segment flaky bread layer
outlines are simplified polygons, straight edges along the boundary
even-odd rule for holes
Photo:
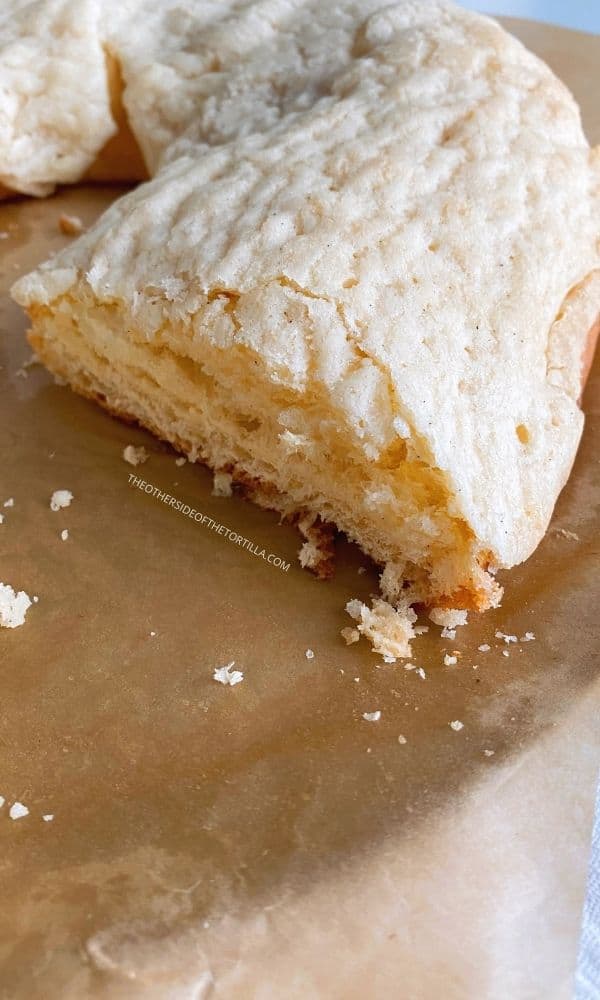
[[[150,343],[121,305],[99,304],[81,289],[76,298],[67,293],[47,306],[31,306],[32,329],[29,336],[32,347],[50,370],[118,416],[136,421],[189,456],[216,470],[225,470],[250,490],[253,499],[288,516],[311,516],[335,525],[379,564],[388,567],[387,579],[396,581],[388,595],[430,605],[483,609],[498,602],[500,589],[487,571],[493,555],[482,550],[467,523],[451,512],[453,499],[443,472],[414,457],[406,443],[398,441],[375,461],[366,456],[344,414],[315,382],[307,392],[277,382],[261,355],[242,343],[224,350],[203,340],[200,356],[194,357],[193,331],[163,329]],[[358,371],[365,360],[357,354],[354,364]]]

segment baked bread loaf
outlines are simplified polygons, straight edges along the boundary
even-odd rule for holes
[[[258,501],[310,523],[333,523],[383,567],[383,596],[404,614],[391,625],[382,601],[358,625],[377,640],[379,622],[389,638],[377,647],[390,656],[402,655],[411,633],[411,604],[482,610],[501,598],[495,571],[523,561],[539,543],[574,460],[584,421],[578,402],[586,345],[600,309],[600,155],[589,149],[572,96],[547,67],[493,21],[444,2],[280,0],[187,5],[146,0],[102,4],[49,1],[30,4],[24,42],[53,68],[44,119],[33,98],[23,125],[23,64],[0,52],[0,84],[14,95],[15,118],[0,122],[0,179],[6,186],[36,194],[90,171],[109,139],[127,132],[153,178],[116,202],[90,231],[14,286],[13,294],[31,315],[30,343],[49,369],[117,415],[136,420],[192,457],[246,485]],[[55,15],[76,29],[80,88],[68,113],[61,97],[64,49],[57,29],[48,49],[41,29]],[[108,86],[106,54],[116,63],[122,86]],[[125,112],[120,130],[110,113],[111,99]],[[83,123],[65,131],[64,117]]]

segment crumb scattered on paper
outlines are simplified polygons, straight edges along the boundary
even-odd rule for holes
[[[420,678],[424,680],[426,679],[426,675],[425,670],[421,667],[416,667],[416,672]]]
[[[23,362],[23,365],[15,373],[15,375],[24,378],[28,378],[29,369],[36,365],[41,364],[39,359],[35,352],[32,352],[29,358]]]
[[[181,467],[186,464],[188,460],[186,456],[179,456],[179,457],[175,459],[175,462],[176,466]]]
[[[445,654],[444,657],[444,661],[443,661],[445,666],[455,665],[457,662],[457,657],[449,654]]]
[[[5,803],[5,799],[4,797],[0,795],[0,808],[2,808],[3,807]]]
[[[54,814],[43,814],[42,818],[44,822],[49,822],[53,821],[54,817]]]
[[[231,497],[233,492],[232,485],[232,477],[228,472],[214,472],[212,494],[213,496],[226,498]]]
[[[505,657],[509,657],[509,655],[510,655],[508,650],[502,650],[502,655]]]
[[[4,521],[4,515],[0,513],[0,523],[1,525]]]
[[[365,721],[372,722],[376,722],[380,720],[382,713],[380,710],[375,710],[377,711],[363,713],[362,717]]]
[[[441,638],[447,638],[452,640],[456,639],[456,628],[452,628],[444,627],[441,632]]]
[[[460,610],[443,608],[432,608],[429,614],[429,618],[435,624],[446,627],[451,629],[459,626],[463,626],[467,624],[468,616],[468,612],[464,610]]]
[[[146,449],[142,446],[137,447],[133,445],[129,444],[123,450],[122,456],[125,461],[133,466],[137,466],[146,462],[149,458],[149,454]]]
[[[527,642],[532,641],[536,638],[534,633],[530,631],[528,631],[522,636],[521,637],[519,641],[522,642]]]
[[[18,801],[16,801],[10,808],[9,815],[12,820],[17,820],[25,817],[29,814],[29,810],[25,805]]]
[[[68,490],[56,490],[52,495],[50,501],[50,507],[52,511],[57,511],[63,508],[67,508],[71,503],[74,498],[73,494]]]
[[[315,655],[314,651],[311,649],[307,649],[305,652],[305,656],[307,660],[311,660],[314,659]]]
[[[60,536],[62,541],[66,541],[69,537],[69,533],[68,529],[63,529]]]
[[[14,502],[15,504],[14,497],[13,499],[12,497],[3,502],[3,507],[6,508],[10,508],[14,507]]]
[[[489,644],[485,643],[482,644],[478,646],[478,650],[481,652],[486,652],[490,650],[491,648]]]
[[[495,751],[490,749],[484,749],[483,753],[484,753],[485,756],[489,757],[494,755]]]
[[[578,534],[570,530],[562,528],[555,528],[553,532],[567,539],[571,540],[580,541],[580,538]]]
[[[29,596],[23,591],[15,592],[11,586],[0,582],[0,627],[15,628],[24,624],[26,613],[32,602]]]
[[[346,610],[350,616],[356,620],[358,630],[370,640],[373,651],[382,655],[386,662],[394,662],[399,658],[409,657],[411,653],[410,641],[414,636],[413,624],[416,619],[416,614],[410,606],[396,608],[380,598],[375,597],[371,608],[356,598],[346,603]]]
[[[341,631],[341,636],[345,639],[346,645],[350,645],[359,641],[360,635],[358,629],[350,627],[344,627]]]
[[[414,631],[415,637],[429,632],[429,626],[425,625],[414,626]]]
[[[398,743],[402,745],[403,745],[407,744],[407,740],[405,736],[401,734],[398,737]]]
[[[452,729],[457,732],[463,729],[464,725],[460,720],[454,720],[449,723],[451,729]]]
[[[238,670],[233,670],[235,661],[232,662],[220,668],[216,668],[213,675],[213,679],[224,685],[233,686],[241,682],[244,678],[243,672]]]
[[[83,232],[84,226],[82,220],[77,216],[63,213],[59,216],[58,225],[61,232],[66,235],[70,235],[74,236],[79,235]]]
[[[506,644],[515,643],[518,641],[518,637],[513,634],[506,634],[499,630],[495,631],[495,637],[503,640]]]

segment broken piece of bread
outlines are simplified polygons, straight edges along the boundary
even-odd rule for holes
[[[153,0],[120,4],[114,20],[87,18],[77,43],[95,70],[78,99],[93,142],[64,134],[54,103],[49,117],[74,169],[55,173],[32,107],[30,143],[40,147],[35,174],[17,156],[19,117],[0,133],[0,175],[3,184],[35,193],[87,171],[113,128],[103,54],[118,62],[127,127],[154,178],[115,203],[91,230],[14,286],[13,294],[31,315],[30,343],[49,369],[117,415],[136,420],[182,451],[247,486],[258,500],[307,526],[334,524],[384,568],[383,594],[401,612],[393,622],[383,603],[357,613],[358,625],[388,656],[408,654],[414,603],[456,610],[494,606],[502,594],[493,574],[525,559],[539,543],[572,465],[584,422],[578,402],[588,335],[600,312],[600,156],[588,147],[572,96],[544,64],[492,21],[445,2],[384,4],[381,0],[225,3],[199,10]],[[18,104],[22,87],[0,52],[0,76]],[[307,565],[319,564],[315,531],[301,549]],[[45,52],[35,21],[28,26],[36,51]],[[57,4],[37,3],[46,19]]]

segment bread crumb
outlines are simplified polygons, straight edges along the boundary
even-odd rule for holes
[[[555,533],[560,535],[565,538],[571,540],[580,541],[579,535],[572,531],[562,528],[557,528],[553,530]]]
[[[484,749],[483,754],[484,752],[484,755],[489,757],[494,755],[495,751],[493,750],[488,749]]]
[[[467,624],[468,616],[468,612],[464,610],[449,609],[443,608],[432,608],[429,614],[429,619],[439,626],[444,626],[448,628],[455,628],[459,626],[463,626]]]
[[[214,472],[212,494],[213,496],[226,498],[231,497],[233,492],[232,487],[232,476],[226,472],[218,472]]]
[[[452,640],[456,639],[456,628],[452,628],[444,627],[441,632],[441,638],[447,638]]]
[[[14,498],[11,497],[4,502],[3,505],[4,508],[10,508],[14,507],[14,502],[15,504]]]
[[[424,625],[414,626],[414,631],[415,637],[429,632],[429,626]]]
[[[73,236],[82,234],[84,228],[82,220],[77,216],[63,213],[59,216],[58,225],[61,232],[66,235],[71,235]]]
[[[124,449],[122,455],[124,460],[133,466],[137,466],[146,462],[149,458],[149,454],[143,446],[136,447],[136,446],[129,444]]]
[[[376,722],[380,720],[382,713],[380,710],[375,710],[377,711],[363,713],[362,717],[365,721],[372,722]]]
[[[60,536],[62,541],[66,541],[69,537],[69,533],[68,529],[63,529]]]
[[[405,736],[401,734],[398,737],[398,743],[402,745],[406,745],[407,744],[407,740]]]
[[[29,596],[23,590],[16,593],[9,584],[0,583],[0,627],[15,628],[24,624],[26,613],[32,602]]]
[[[357,571],[357,574],[360,575],[364,575],[366,572],[366,567],[362,566],[360,566]]]
[[[9,815],[12,820],[17,820],[26,816],[29,815],[29,809],[19,801],[16,801],[10,808]]]
[[[42,818],[44,822],[49,822],[53,821],[54,817],[54,814],[43,814]]]
[[[502,650],[502,655],[505,657],[509,657],[509,655],[510,655],[508,650]]]
[[[152,637],[156,636],[156,631],[150,631],[150,636]]]
[[[424,680],[426,679],[426,675],[425,671],[422,667],[418,667],[417,669],[416,667],[416,672],[420,677],[420,678]]]
[[[408,671],[411,671],[416,669],[416,665],[410,662],[407,662],[403,664],[404,669]]]
[[[482,652],[486,652],[490,650],[491,648],[489,644],[485,643],[482,644],[478,646],[478,650]]]
[[[449,723],[451,729],[457,732],[463,729],[464,725],[461,721],[457,720],[453,721]]]
[[[1,525],[4,521],[4,515],[0,513],[0,523]]]
[[[521,637],[519,641],[522,642],[527,642],[535,640],[535,634],[532,632],[528,631]]]
[[[188,459],[184,456],[179,456],[179,457],[175,459],[175,462],[176,466],[181,467],[187,463]]]
[[[516,635],[510,634],[506,634],[499,630],[496,630],[495,635],[496,638],[501,639],[507,644],[512,643],[516,643],[518,640]]]
[[[309,648],[305,652],[305,656],[307,660],[311,660],[314,659],[315,655],[313,650]]]
[[[69,506],[74,498],[73,494],[68,490],[56,490],[52,495],[50,501],[50,509],[55,512],[61,509]]]
[[[382,655],[386,663],[395,661],[399,658],[411,657],[410,641],[414,636],[413,624],[416,619],[416,614],[410,606],[396,608],[380,598],[374,598],[371,608],[355,598],[346,604],[347,613],[357,621],[358,631],[370,640],[373,651]]]
[[[239,683],[244,679],[243,672],[236,670],[232,670],[235,661],[232,661],[225,666],[215,669],[213,676],[214,680],[219,682],[224,685],[234,686]]]
[[[350,645],[359,641],[360,635],[358,629],[350,627],[345,627],[341,629],[340,635],[345,639],[346,645]]]
[[[40,598],[36,595],[35,594],[32,598],[32,599],[34,603],[38,603],[39,599]]]
[[[0,795],[0,808],[2,808],[3,807],[5,803],[5,799],[4,797]]]
[[[453,655],[445,654],[444,657],[444,661],[443,661],[445,666],[455,665],[457,662],[457,657]]]

